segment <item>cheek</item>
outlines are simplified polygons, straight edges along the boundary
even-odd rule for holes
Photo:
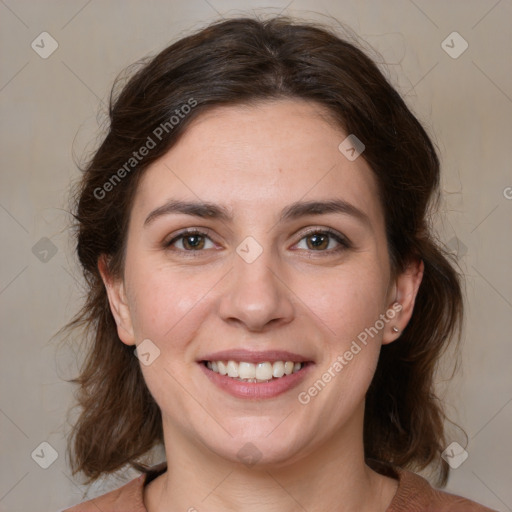
[[[294,289],[298,291],[299,296],[309,308],[322,321],[330,339],[339,339],[341,346],[345,346],[347,340],[354,338],[366,328],[373,326],[385,307],[386,282],[382,274],[378,272],[374,265],[362,265],[358,268],[341,267],[335,272],[331,271],[323,276],[315,276],[311,278],[297,280]]]
[[[305,302],[319,320],[317,324],[324,334],[323,356],[320,371],[320,380],[329,382],[325,386],[328,390],[319,402],[326,401],[331,409],[339,414],[344,414],[352,410],[362,401],[373,377],[379,357],[383,331],[379,316],[384,313],[386,289],[386,281],[374,265],[366,265],[341,268],[335,273],[324,279],[315,279],[315,287],[309,287],[309,294],[302,288],[301,295],[307,298]],[[321,390],[323,385],[319,382],[315,389],[305,390],[308,395],[313,396]]]
[[[199,279],[199,274],[187,278],[185,273],[177,272],[161,265],[145,268],[145,261],[141,260],[133,261],[132,270],[127,276],[129,280],[131,293],[130,297],[132,318],[137,337],[146,337],[161,341],[178,330],[182,330],[183,320],[187,317],[195,317],[201,309],[197,307],[203,297],[211,286],[203,279]]]

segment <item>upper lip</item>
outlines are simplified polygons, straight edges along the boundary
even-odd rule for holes
[[[199,361],[229,361],[257,363],[262,362],[290,361],[295,362],[312,362],[310,358],[292,352],[279,350],[257,351],[251,351],[243,349],[231,349],[208,354],[200,358]]]

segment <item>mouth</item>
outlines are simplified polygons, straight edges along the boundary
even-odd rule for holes
[[[315,364],[312,360],[300,355],[282,351],[251,352],[244,350],[232,350],[206,355],[197,362],[209,381],[221,390],[237,398],[256,399],[271,398],[286,392],[301,383]]]
[[[202,364],[212,371],[220,375],[228,377],[242,382],[255,383],[269,382],[273,380],[280,379],[300,371],[309,363],[305,362],[283,361],[282,360],[273,362],[265,361],[254,363],[246,361],[221,360],[215,361],[202,361]]]

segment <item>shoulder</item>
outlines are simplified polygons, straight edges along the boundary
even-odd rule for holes
[[[143,488],[146,475],[141,475],[119,488],[97,497],[79,504],[73,506],[62,511],[63,512],[97,512],[101,510],[103,512],[148,512],[143,501]]]
[[[413,511],[422,512],[496,512],[489,508],[467,499],[432,487],[427,480],[416,474],[406,470],[395,468],[399,481],[398,489],[389,507],[386,512],[409,512]]]
[[[167,470],[167,465],[165,461],[148,468],[146,472],[119,488],[87,501],[58,512],[147,512],[144,502],[144,486],[163,473]]]

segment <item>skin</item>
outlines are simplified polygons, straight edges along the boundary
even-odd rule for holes
[[[161,352],[149,366],[141,365],[144,378],[162,413],[168,471],[145,487],[144,501],[149,512],[196,510],[293,511],[300,510],[385,511],[397,489],[397,481],[373,472],[364,462],[362,433],[365,395],[375,370],[382,344],[395,342],[400,335],[392,331],[393,325],[403,330],[410,318],[423,272],[422,261],[413,261],[405,272],[392,279],[382,210],[373,173],[362,157],[350,162],[337,147],[347,134],[328,121],[324,110],[316,103],[290,99],[262,102],[256,105],[219,107],[196,118],[175,147],[147,169],[137,191],[130,217],[123,278],[115,279],[108,275],[103,259],[99,265],[122,342],[131,346],[149,338]],[[195,361],[205,353],[236,348],[258,351],[280,349],[305,355],[316,363],[306,380],[297,387],[271,399],[250,400],[232,397],[212,384]],[[401,310],[306,406],[298,401],[298,393],[309,389],[360,334],[396,303],[403,305]],[[348,214],[330,213],[279,222],[280,211],[294,201],[337,199],[348,201],[367,215],[367,224]],[[212,202],[229,208],[234,218],[230,221],[173,214],[163,215],[144,225],[148,214],[171,199]],[[331,236],[317,249],[306,229],[332,229],[352,242],[346,249]],[[191,258],[191,240],[180,238],[167,248],[163,246],[185,228],[209,229]],[[253,236],[264,252],[250,264],[235,251],[247,236]],[[249,468],[238,459],[237,452],[248,442],[256,446],[261,459]]]

